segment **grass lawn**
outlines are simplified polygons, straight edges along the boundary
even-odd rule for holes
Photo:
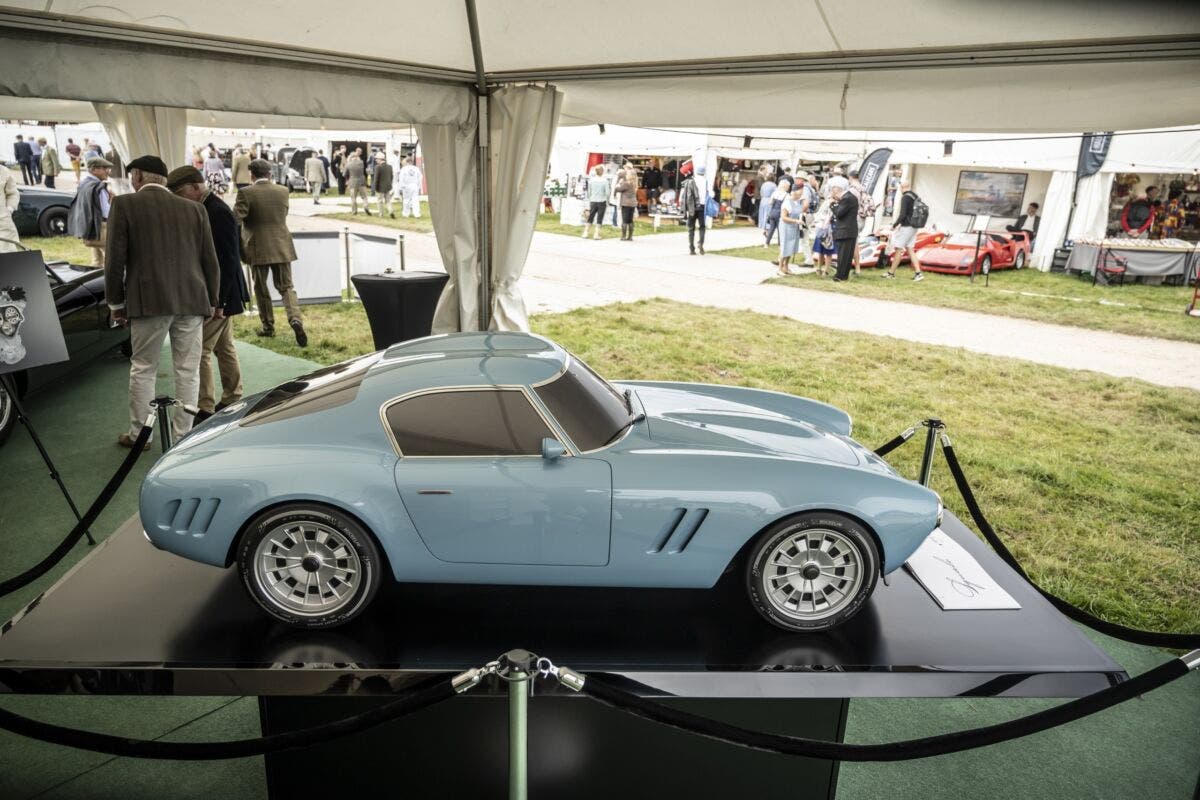
[[[59,237],[23,237],[21,241],[24,246],[32,250],[39,250],[43,253],[43,257],[45,261],[65,260],[75,264],[90,265],[92,256],[91,250],[83,245],[80,240],[70,236]]]
[[[377,204],[372,202],[369,207],[372,213],[369,217],[361,213],[353,215],[346,211],[342,211],[318,214],[322,218],[370,224],[403,231],[422,232],[433,232],[433,226],[429,215],[428,204],[424,202],[421,204],[422,216],[416,218],[400,216],[401,206],[400,201],[393,201],[391,207],[396,217],[380,217],[377,213]],[[342,206],[332,206],[337,209]]]
[[[768,388],[816,398],[848,410],[855,420],[855,438],[874,447],[921,418],[934,414],[944,418],[987,514],[1034,576],[1050,590],[1110,620],[1158,630],[1200,630],[1200,496],[1193,483],[1200,470],[1200,395],[1194,392],[867,335],[828,330],[780,318],[654,300],[534,317],[534,329],[561,342],[609,378],[701,381]],[[254,337],[254,318],[237,319],[237,336],[282,353],[332,363],[374,349],[360,304],[304,307],[311,345],[302,351],[284,331],[269,341]],[[959,517],[968,517],[941,460],[934,471],[934,486]],[[921,448],[915,440],[889,458],[904,475],[916,474]]]
[[[908,266],[902,266],[895,281],[884,280],[879,269],[864,269],[861,276],[841,285],[811,274],[774,278],[769,282],[809,289],[842,292],[862,296],[1029,319],[1072,326],[1200,343],[1200,318],[1186,316],[1184,312],[1192,297],[1192,288],[1148,285],[1092,286],[1090,281],[1060,273],[1044,273],[1034,269],[994,271],[986,288],[981,277],[972,284],[967,277],[926,272],[924,282],[913,284]],[[722,250],[720,254],[776,262],[779,248],[751,247]]]

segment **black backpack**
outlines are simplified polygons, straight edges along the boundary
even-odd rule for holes
[[[929,215],[929,207],[913,192],[912,197],[913,202],[911,212],[909,218],[909,225],[915,228],[923,228],[928,221]]]

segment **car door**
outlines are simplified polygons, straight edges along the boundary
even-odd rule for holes
[[[396,486],[418,533],[433,555],[444,561],[459,563],[599,566],[609,563],[612,476],[608,462],[568,453],[558,457],[542,457],[542,440],[556,435],[522,387],[485,387],[436,390],[399,398],[385,406],[383,416],[400,456],[395,468]]]

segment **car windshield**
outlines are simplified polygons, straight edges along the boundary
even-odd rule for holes
[[[535,391],[581,451],[596,450],[617,439],[634,419],[624,396],[579,360],[571,356],[566,372],[549,383],[535,387]]]
[[[951,245],[975,247],[977,243],[981,243],[987,239],[981,239],[976,232],[954,233],[944,240],[944,244]]]
[[[277,386],[265,394],[242,420],[241,425],[250,426],[297,417],[351,402],[356,396],[361,383],[370,367],[379,359],[380,353],[371,354],[320,369]]]

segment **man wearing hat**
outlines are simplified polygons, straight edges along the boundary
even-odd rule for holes
[[[243,388],[239,362],[233,339],[232,318],[243,313],[249,296],[240,261],[240,235],[237,220],[227,204],[207,188],[204,177],[194,166],[187,165],[172,170],[167,177],[167,187],[178,196],[201,204],[206,211],[220,268],[219,305],[224,313],[204,322],[202,337],[202,349],[199,366],[198,422],[242,398]],[[220,402],[216,401],[211,358],[215,353],[222,386]]]
[[[92,251],[92,266],[105,267],[106,222],[109,216],[112,197],[108,184],[112,163],[104,158],[93,155],[86,160],[87,173],[78,185],[76,201],[72,204],[69,214],[69,232],[80,239]]]
[[[292,278],[292,263],[297,258],[291,234],[286,223],[289,204],[289,189],[270,181],[271,166],[267,161],[259,159],[251,162],[250,169],[255,182],[238,193],[233,211],[243,226],[243,261],[251,266],[255,299],[262,326],[257,334],[264,337],[274,337],[274,305],[267,286],[268,277],[272,278],[276,290],[283,300],[288,322],[300,347],[306,347],[308,340],[302,323],[301,312]]]
[[[391,207],[390,196],[393,186],[393,166],[387,162],[384,152],[380,151],[375,154],[376,165],[374,175],[373,187],[378,203],[378,212],[381,217],[387,214],[391,219],[396,217]]]
[[[113,197],[107,226],[105,284],[106,298],[116,323],[129,326],[131,348],[129,392],[130,431],[119,435],[119,445],[130,448],[151,410],[150,402],[154,398],[157,368],[164,339],[169,333],[175,377],[174,398],[193,409],[198,401],[199,368],[204,320],[224,314],[219,306],[220,270],[207,213],[201,206],[172,194],[167,188],[167,167],[158,156],[143,156],[130,162],[127,169],[135,193]],[[193,417],[182,408],[175,408],[172,428],[176,437],[182,437],[192,427]]]

